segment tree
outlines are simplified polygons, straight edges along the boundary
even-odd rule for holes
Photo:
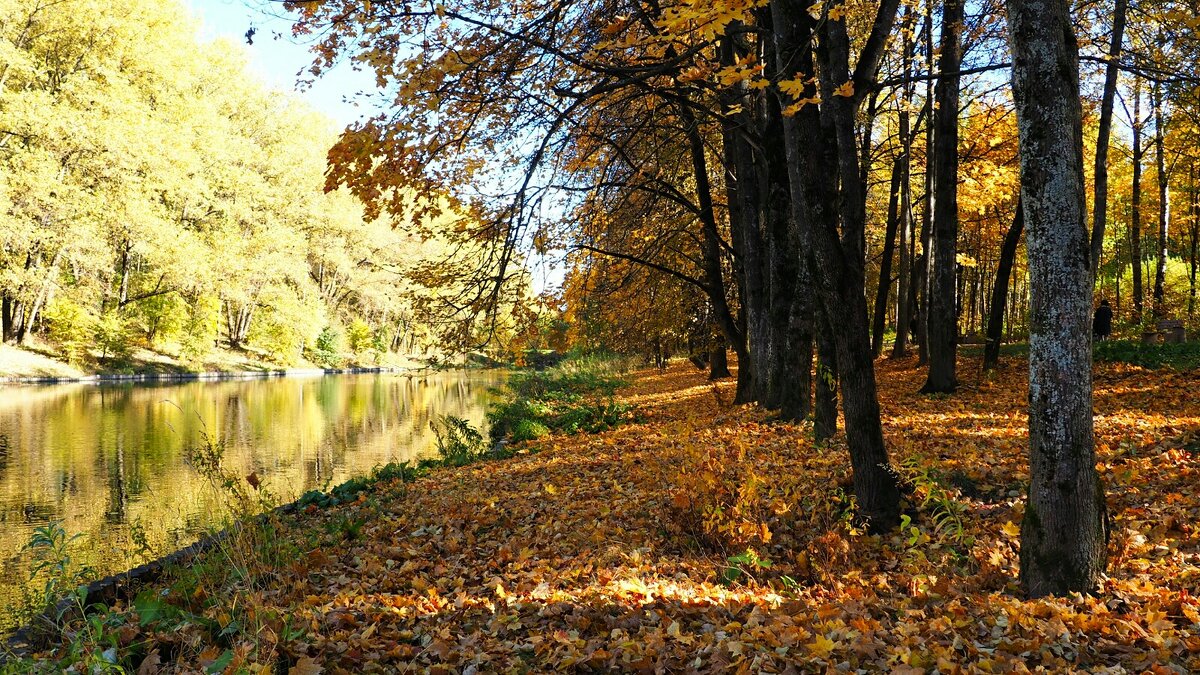
[[[1082,115],[1079,91],[1078,54],[1068,3],[1062,0],[1007,0],[1007,6],[1013,58],[1012,79],[1020,142],[1022,200],[1027,227],[1031,296],[1030,377],[1030,488],[1021,530],[1020,580],[1031,597],[1093,589],[1105,567],[1107,534],[1104,494],[1095,467],[1092,412],[1091,332],[1092,286],[1089,239],[1085,221]]]
[[[937,85],[937,108],[934,114],[934,188],[932,272],[929,282],[926,337],[928,341],[929,373],[921,393],[949,393],[956,389],[957,300],[956,289],[958,222],[958,130],[960,69],[962,44],[963,3],[958,0],[946,0],[943,10],[939,68],[941,72]]]

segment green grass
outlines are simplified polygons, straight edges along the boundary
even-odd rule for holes
[[[1099,363],[1123,363],[1151,369],[1170,369],[1182,371],[1200,368],[1200,340],[1176,344],[1144,344],[1138,341],[1126,340],[1110,340],[1094,343],[1094,362]],[[1027,357],[1029,352],[1028,342],[1020,342],[1002,345],[1001,356]],[[965,345],[959,348],[962,355],[981,357],[984,349],[981,345]]]
[[[1200,368],[1200,341],[1196,341],[1174,344],[1146,344],[1130,341],[1108,341],[1095,343],[1094,360],[1098,362],[1125,363],[1151,369],[1171,369],[1180,371]]]
[[[628,419],[631,408],[615,400],[615,391],[628,383],[623,376],[627,366],[619,361],[593,357],[579,357],[567,361],[553,368],[517,372],[509,379],[499,399],[490,408],[487,415],[490,426],[489,435],[494,443],[505,439],[515,442],[534,440],[555,432],[570,434],[582,432],[594,433],[615,427]]]

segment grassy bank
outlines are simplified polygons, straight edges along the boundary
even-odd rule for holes
[[[1200,550],[1191,524],[1200,502],[1194,493],[1200,410],[1191,396],[1192,374],[1100,363],[1095,397],[1099,463],[1110,496],[1110,576],[1097,596],[1029,601],[1017,596],[1016,569],[1025,480],[1025,375],[1016,360],[984,382],[963,362],[963,389],[953,397],[921,397],[922,372],[903,360],[881,362],[879,373],[885,434],[908,487],[905,528],[883,537],[857,530],[844,487],[850,471],[843,438],[814,448],[806,426],[772,423],[764,410],[730,406],[732,382],[710,383],[689,365],[635,374],[612,400],[636,408],[637,418],[597,433],[553,434],[497,447],[478,436],[445,437],[444,448],[476,448],[469,453],[446,452],[439,464],[393,470],[325,502],[317,496],[296,516],[281,516],[206,556],[135,598],[73,623],[35,660],[11,667],[55,672],[74,664],[80,672],[104,664],[140,672],[358,673],[362,672],[723,671],[777,672],[840,669],[899,672],[1105,669],[1193,671],[1200,667]],[[258,493],[234,475],[226,480],[251,501]]]

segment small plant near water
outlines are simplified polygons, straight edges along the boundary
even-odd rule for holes
[[[16,625],[27,624],[37,633],[55,629],[62,618],[59,608],[63,600],[76,598],[79,590],[95,575],[90,567],[76,564],[74,560],[75,543],[83,534],[69,535],[60,521],[54,521],[35,529],[22,550],[31,555],[28,578],[18,602],[5,608],[4,625]]]
[[[444,414],[435,421],[431,421],[430,426],[436,438],[437,449],[443,463],[452,466],[462,466],[477,460],[486,452],[487,448],[482,433],[470,425],[466,419]]]

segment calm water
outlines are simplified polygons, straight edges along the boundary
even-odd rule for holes
[[[328,488],[385,463],[427,456],[436,449],[430,423],[437,415],[454,414],[481,427],[489,388],[501,383],[502,373],[473,371],[416,375],[378,374],[159,384],[9,386],[0,388],[0,592],[0,608],[11,602],[27,575],[29,557],[20,552],[34,528],[56,520],[70,533],[81,533],[77,555],[104,575],[147,561],[131,538],[131,529],[143,530],[156,558],[191,542],[223,516],[219,497],[185,460],[185,450],[209,436],[226,443],[225,466],[244,476],[255,471],[280,502],[290,501],[311,488]]]

